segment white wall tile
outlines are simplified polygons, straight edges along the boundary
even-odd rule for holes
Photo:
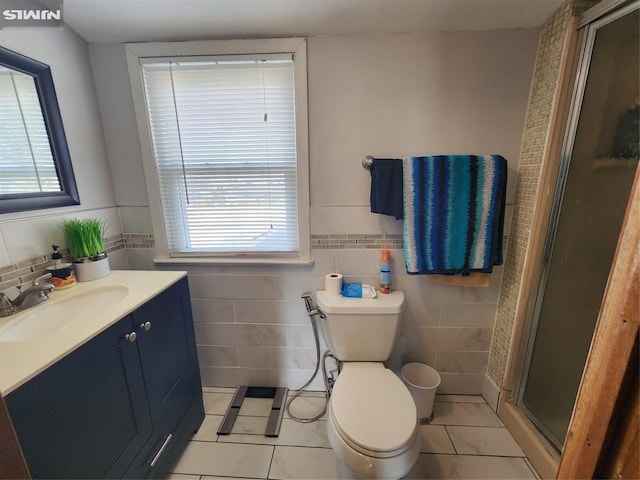
[[[497,303],[446,303],[442,305],[442,312],[440,318],[440,325],[445,326],[485,327],[492,328],[494,324],[496,312]]]
[[[291,410],[294,415],[304,418],[309,418],[320,413],[325,404],[324,396],[306,397],[302,396],[293,401]],[[288,382],[292,390],[300,390],[310,379],[314,372],[314,369],[300,370],[289,369],[288,372]],[[325,388],[322,373],[318,372],[311,384],[307,387],[307,391],[324,392]],[[288,411],[284,414],[288,417]]]
[[[212,366],[239,366],[238,355],[238,347],[234,346],[197,345],[198,360],[201,365]]]
[[[155,255],[155,249],[147,248],[127,248],[127,254],[129,261],[129,268],[133,270],[153,270],[159,268],[153,263],[153,259]]]
[[[195,329],[196,341],[197,345],[217,345],[240,346],[286,346],[287,336],[283,325],[253,324],[243,324],[211,323],[199,322],[194,324]]]
[[[482,388],[482,396],[493,411],[497,413],[499,403],[500,393],[500,389],[487,374],[484,377]]]
[[[300,298],[296,301],[268,300],[235,300],[235,321],[238,323],[270,323],[293,324],[300,324],[309,325],[309,320],[304,303]]]
[[[192,298],[227,299],[284,299],[284,294],[282,282],[283,277],[262,275],[221,275],[199,274],[190,274],[189,279],[190,291]]]
[[[202,382],[203,386],[220,386],[233,387],[241,385],[260,386],[286,386],[288,383],[287,370],[281,370],[270,368],[252,368],[230,367],[215,367],[201,366],[200,369]]]
[[[491,275],[489,287],[467,287],[448,285],[440,283],[426,275],[417,275],[405,276],[399,275],[395,278],[396,288],[404,291],[407,298],[411,301],[415,300],[449,303],[488,303],[497,302],[501,279],[501,268],[494,268],[494,274]]]
[[[374,276],[379,275],[380,271],[381,255],[379,250],[375,249],[347,249],[345,250],[337,250],[335,255],[336,257],[336,271],[342,273],[347,273],[350,275],[363,275]]]
[[[234,303],[232,300],[216,299],[208,299],[192,298],[191,302],[193,318],[194,322],[211,322],[232,323],[235,321],[234,308]]]
[[[489,351],[480,352],[458,351],[438,351],[436,361],[434,368],[441,373],[484,373],[488,362]]]
[[[490,346],[492,329],[488,328],[456,327],[418,327],[422,342],[426,350],[437,351],[488,351]]]
[[[401,367],[408,363],[415,363],[413,362],[422,363],[434,367],[436,363],[436,352],[432,352],[424,350],[402,350],[398,352],[400,362],[397,367],[394,365],[388,365],[397,375],[401,376]],[[396,350],[394,349],[394,355]]]
[[[108,256],[109,265],[111,270],[129,270],[129,265],[127,253],[125,249],[121,249],[114,252],[109,253]]]
[[[287,339],[287,345],[290,347],[315,347],[315,339],[312,327],[309,323],[309,325],[286,325]],[[326,346],[320,330],[318,336],[320,347],[324,349]]]
[[[198,361],[200,365],[226,367],[238,367],[238,347],[210,345],[198,345]]]
[[[290,368],[297,369],[311,369],[315,368],[316,360],[316,353],[315,348],[297,348],[250,346],[242,346],[238,348],[239,361],[238,366],[243,367],[266,368],[264,367],[284,369]]]
[[[423,303],[411,301],[405,304],[404,317],[404,321],[412,325],[419,326],[435,326],[439,324],[442,305],[439,303],[428,302],[430,303]]]
[[[321,275],[309,276],[300,276],[278,277],[283,291],[283,297],[288,300],[300,300],[302,293],[308,291],[316,291],[324,288],[325,282],[325,274]]]
[[[313,269],[311,273],[315,274],[324,275],[337,271],[336,254],[335,250],[311,249],[311,256],[314,262]]]
[[[438,389],[438,393],[445,394],[476,395],[480,395],[482,390],[482,385],[484,374],[451,373],[440,372],[441,383]]]

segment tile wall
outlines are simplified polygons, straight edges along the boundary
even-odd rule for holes
[[[487,363],[502,269],[498,266],[488,288],[463,287],[440,284],[424,277],[406,275],[399,234],[378,235],[364,234],[312,235],[314,241],[326,243],[312,247],[313,267],[238,267],[224,266],[188,267],[197,344],[203,384],[207,386],[280,385],[297,388],[303,385],[314,371],[316,357],[314,336],[300,295],[303,291],[323,289],[325,274],[336,271],[344,274],[345,280],[377,284],[378,280],[381,247],[392,249],[393,286],[405,292],[407,303],[396,347],[389,362],[391,368],[399,373],[402,364],[413,361],[425,362],[438,370],[442,376],[441,393],[480,394]],[[131,268],[157,268],[152,263],[153,250],[143,248],[127,251]],[[356,248],[339,242],[350,240],[369,242]],[[319,376],[311,388],[322,389],[322,384]],[[326,347],[321,337],[322,350]]]

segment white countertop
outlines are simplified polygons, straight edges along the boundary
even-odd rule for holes
[[[52,333],[17,342],[0,342],[0,392],[4,396],[20,386],[71,352],[133,311],[153,297],[186,275],[184,271],[112,271],[111,274],[101,279],[88,282],[79,282],[75,287],[51,293],[48,300],[41,304],[9,317],[0,318],[0,328],[46,306],[63,301],[67,302],[70,298],[99,289],[125,286],[129,292],[122,300],[94,314],[84,316],[82,311],[69,311],[69,316],[74,317],[67,326]]]

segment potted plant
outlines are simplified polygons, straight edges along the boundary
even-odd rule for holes
[[[103,240],[106,228],[106,223],[100,219],[91,218],[87,219],[73,219],[63,222],[62,227],[67,239],[70,253],[74,260],[73,260],[77,281],[88,281],[97,279],[108,275],[110,271],[107,255],[104,248]]]

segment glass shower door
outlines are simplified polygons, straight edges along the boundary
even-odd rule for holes
[[[639,96],[639,31],[638,2],[588,26],[569,128],[546,247],[544,273],[539,288],[524,372],[518,394],[518,405],[559,450],[564,442],[603,296],[638,161]]]

